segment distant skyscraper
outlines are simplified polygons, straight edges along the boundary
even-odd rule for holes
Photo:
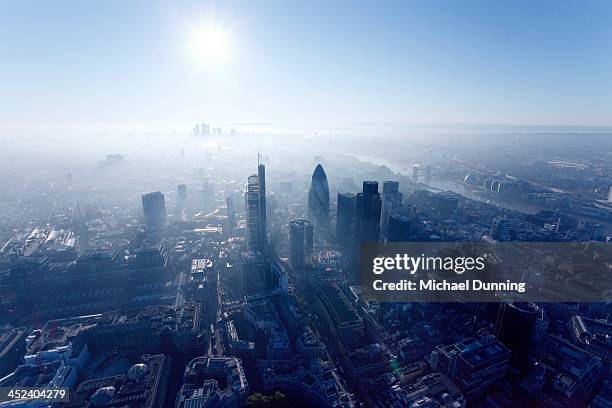
[[[177,196],[176,207],[176,211],[179,216],[184,209],[185,209],[187,198],[187,187],[185,184],[181,184],[177,186]]]
[[[370,242],[378,242],[379,238],[381,210],[382,202],[380,194],[378,192],[378,183],[375,181],[363,181],[363,191],[357,195],[357,215],[356,220],[357,244],[360,245]]]
[[[608,202],[612,203],[612,186],[609,187],[608,196]]]
[[[290,222],[290,235],[291,261],[292,265],[296,271],[301,271],[308,262],[313,249],[313,224],[307,220],[299,219],[301,220],[294,220]]]
[[[260,213],[259,209],[260,205],[259,190],[259,177],[254,174],[249,176],[245,191],[245,206],[247,230],[247,243],[249,248],[253,250],[259,250],[261,246],[259,241],[260,221]]]
[[[354,242],[354,238],[356,215],[356,195],[352,193],[339,193],[337,200],[336,234],[338,241],[343,245]]]
[[[388,227],[387,242],[409,242],[411,237],[411,220],[409,217],[398,214],[391,214],[389,218]]]
[[[264,255],[266,251],[266,208],[265,185],[265,166],[259,163],[258,170],[258,174],[249,176],[245,191],[245,204],[247,223],[247,241],[249,248],[254,251],[259,251]]]
[[[502,303],[499,307],[495,325],[495,336],[507,347],[511,350],[510,365],[524,374],[528,370],[531,344],[531,339],[534,332],[535,325],[539,310],[538,306],[532,303],[520,302],[514,303]]]
[[[308,205],[309,219],[313,224],[318,233],[329,232],[329,188],[327,178],[324,169],[319,163],[313,173],[308,198]]]
[[[266,192],[266,186],[265,165],[259,162],[258,167],[259,191],[259,209],[260,217],[259,230],[259,241],[261,246],[260,250],[265,256],[267,253],[267,215]]]
[[[233,234],[236,225],[235,216],[234,200],[233,200],[232,196],[226,196],[227,217],[227,229],[229,233],[229,234]]]
[[[395,181],[384,181],[383,184],[382,205],[381,218],[381,234],[383,238],[387,238],[388,227],[389,223],[389,216],[398,210],[402,205],[403,196],[399,191],[399,182]]]
[[[165,196],[160,192],[153,192],[142,195],[142,201],[145,223],[150,227],[160,227],[164,226],[166,218]]]

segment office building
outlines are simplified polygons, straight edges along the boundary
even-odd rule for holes
[[[382,203],[381,218],[381,235],[383,239],[388,239],[389,216],[400,209],[402,205],[402,193],[399,192],[399,182],[395,181],[384,181],[383,184]]]
[[[226,196],[227,219],[227,230],[229,234],[233,234],[234,231],[236,226],[235,210],[234,201],[232,196]]]
[[[291,261],[293,268],[297,271],[303,270],[306,265],[310,263],[310,259],[313,249],[313,224],[307,220],[299,219],[290,222],[290,249]]]
[[[504,376],[509,363],[510,351],[500,342],[494,336],[485,334],[476,338],[469,338],[447,346],[438,345],[429,358],[433,369],[447,376],[458,386],[468,400],[473,400],[483,395],[486,389]]]
[[[265,165],[259,162],[258,167],[259,195],[259,217],[260,221],[258,224],[259,231],[258,234],[258,241],[260,244],[260,250],[265,257],[267,254],[267,216],[266,193],[266,186]]]
[[[185,208],[186,207],[187,197],[187,187],[185,184],[181,184],[177,186],[176,212],[176,213],[180,215]]]
[[[160,408],[165,407],[166,390],[170,379],[170,358],[163,355],[143,355],[140,362],[130,367],[126,373],[82,382],[70,395],[69,401],[65,406],[69,408],[107,406],[127,408]]]
[[[308,197],[308,210],[309,218],[318,234],[325,234],[329,232],[329,188],[327,178],[324,170],[320,163],[318,164],[313,172]]]
[[[142,195],[142,203],[144,216],[146,225],[151,228],[160,228],[165,225],[166,217],[166,208],[164,195],[159,191]]]
[[[249,176],[245,191],[245,204],[247,227],[247,243],[250,250],[259,251],[264,255],[266,246],[266,209],[265,186],[265,168],[263,164],[258,165],[258,174]]]
[[[531,340],[534,333],[536,323],[539,313],[539,307],[532,303],[520,302],[514,303],[503,303],[499,306],[495,326],[495,336],[507,347],[511,350],[510,365],[522,374],[526,373],[530,364],[530,358]]]
[[[337,202],[336,233],[336,237],[340,244],[343,245],[354,242],[355,236],[356,208],[357,196],[352,193],[338,193]]]
[[[411,220],[409,217],[398,214],[391,214],[389,217],[388,225],[387,242],[409,242],[411,238]]]
[[[357,245],[361,245],[367,243],[375,243],[379,241],[380,222],[382,201],[378,189],[378,182],[374,181],[364,181],[362,193],[357,194],[356,206],[357,212],[356,221]]]
[[[249,393],[249,386],[240,359],[233,357],[224,358],[220,357],[198,357],[191,361],[186,367],[181,388],[176,399],[175,408],[190,408],[199,407],[203,408],[216,407],[238,408],[243,406]]]

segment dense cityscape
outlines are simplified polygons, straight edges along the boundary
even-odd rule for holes
[[[307,407],[528,407],[612,407],[612,306],[608,303],[534,303],[502,302],[478,303],[374,302],[362,296],[359,255],[362,244],[377,242],[485,242],[491,249],[504,242],[608,243],[612,236],[612,151],[608,135],[541,134],[480,137],[454,145],[453,138],[406,147],[393,140],[383,143],[362,141],[347,152],[354,140],[319,135],[309,139],[310,149],[285,151],[282,138],[263,144],[261,153],[255,148],[265,139],[201,123],[172,147],[170,159],[145,161],[117,152],[77,163],[18,161],[3,181],[0,236],[0,388],[58,388],[70,390],[67,402],[31,399],[1,402],[1,407]],[[7,149],[17,149],[15,141],[3,140]],[[219,145],[206,144],[213,137]]]

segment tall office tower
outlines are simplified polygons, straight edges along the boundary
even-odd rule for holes
[[[356,215],[357,246],[366,243],[378,242],[379,238],[381,210],[382,204],[381,196],[378,192],[378,182],[374,181],[364,181],[362,193],[358,193],[356,206],[357,210]]]
[[[510,365],[518,370],[522,374],[527,372],[529,365],[531,340],[539,313],[539,307],[532,303],[518,302],[513,303],[503,303],[499,306],[495,326],[495,336],[507,347],[511,350]]]
[[[265,255],[267,246],[266,229],[266,208],[265,185],[265,166],[262,164],[258,164],[258,174],[249,176],[245,192],[245,205],[247,221],[247,241],[249,248],[254,251],[259,251]]]
[[[389,218],[387,240],[387,242],[409,242],[411,238],[411,220],[409,217],[398,214],[392,214]]]
[[[207,123],[202,123],[200,127],[201,135],[208,136],[209,134],[209,125],[205,124]]]
[[[302,219],[290,221],[290,249],[291,261],[293,268],[297,271],[301,271],[309,263],[313,248],[313,225],[310,221]]]
[[[492,221],[492,225],[490,230],[490,234],[491,238],[501,242],[506,241],[510,241],[511,239],[510,227],[508,223],[508,220],[503,217],[497,217]]]
[[[337,204],[336,231],[336,237],[340,244],[349,246],[353,244],[354,240],[356,213],[356,195],[352,193],[338,193]]]
[[[608,197],[607,199],[609,203],[612,203],[612,186],[610,186],[609,189],[608,193]]]
[[[431,165],[427,165],[425,169],[425,184],[429,184],[431,181],[432,174],[432,170]]]
[[[192,134],[196,136],[200,134],[200,126],[196,124],[193,129]]]
[[[232,197],[233,196],[226,195],[227,218],[227,229],[229,234],[233,234],[236,225],[235,216],[235,210],[234,201]]]
[[[419,178],[419,169],[418,165],[414,165],[413,168],[413,174],[412,179],[413,177],[413,182],[417,183]]]
[[[308,197],[308,208],[309,218],[318,234],[329,232],[329,188],[327,178],[324,170],[320,163],[318,164],[313,172]]]
[[[267,256],[267,215],[266,192],[266,188],[265,165],[259,162],[258,167],[259,191],[259,216],[260,220],[259,225],[259,236],[258,240],[260,244],[260,250],[264,256]]]
[[[141,195],[145,222],[149,227],[163,227],[166,219],[166,211],[164,195],[159,191]]]
[[[242,275],[243,291],[244,295],[255,295],[264,292],[268,286],[269,282],[269,266],[262,255],[259,251],[246,251],[241,254],[240,270]]]
[[[245,206],[247,230],[247,241],[248,247],[252,250],[260,250],[261,246],[259,239],[260,235],[260,212],[259,177],[254,174],[249,176],[245,191]]]
[[[177,194],[176,209],[176,213],[180,215],[185,208],[187,199],[187,187],[185,184],[181,184],[177,186]]]
[[[381,218],[381,235],[383,239],[389,238],[387,236],[389,221],[389,217],[392,213],[397,212],[402,205],[402,193],[399,192],[399,182],[395,181],[384,181],[383,184],[382,205]]]

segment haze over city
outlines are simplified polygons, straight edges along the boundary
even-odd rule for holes
[[[609,278],[612,255],[612,4],[606,1],[265,1],[23,1],[0,1],[0,408],[68,408],[91,407],[152,408],[262,408],[513,407],[602,408],[612,406],[612,282]]]

